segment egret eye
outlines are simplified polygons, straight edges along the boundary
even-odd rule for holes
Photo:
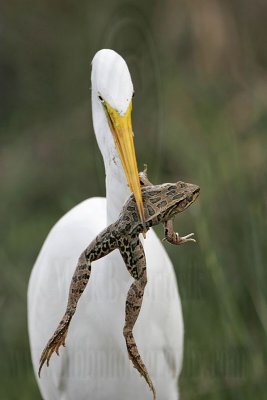
[[[133,92],[132,97],[132,99],[135,95],[135,92]]]
[[[103,103],[104,101],[104,99],[99,95],[98,97],[101,102]]]

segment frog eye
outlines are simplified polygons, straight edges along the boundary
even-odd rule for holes
[[[185,187],[185,183],[184,182],[180,182],[180,187],[183,188]]]

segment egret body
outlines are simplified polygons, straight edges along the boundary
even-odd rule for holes
[[[40,355],[43,348],[65,310],[70,282],[80,254],[92,239],[109,224],[116,220],[125,201],[130,193],[129,187],[134,193],[142,217],[142,205],[132,135],[131,114],[133,87],[130,75],[125,61],[113,50],[101,50],[95,56],[92,63],[92,107],[94,128],[98,144],[103,157],[106,175],[106,198],[95,197],[86,200],[76,206],[61,218],[52,229],[43,245],[32,271],[28,289],[28,325],[32,358],[35,374],[43,399],[48,400],[65,400],[82,399],[103,400],[107,399],[116,400],[150,399],[152,395],[145,381],[133,367],[128,357],[123,334],[125,303],[127,293],[132,281],[118,250],[99,260],[94,263],[89,284],[80,300],[69,330],[65,349],[60,349],[60,357],[52,357],[50,367],[43,370],[41,380],[37,376]],[[151,228],[143,242],[147,263],[148,284],[146,288],[141,312],[134,331],[137,344],[155,387],[158,400],[178,400],[177,380],[181,369],[183,349],[183,323],[181,307],[173,266],[161,242]]]

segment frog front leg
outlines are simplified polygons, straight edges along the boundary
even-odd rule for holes
[[[147,176],[147,166],[148,165],[144,164],[144,170],[141,172],[139,172],[139,178],[141,186],[153,186],[153,185],[149,180]]]
[[[191,233],[185,236],[181,236],[176,232],[174,230],[173,224],[173,220],[171,219],[165,222],[164,223],[164,232],[165,236],[163,240],[167,240],[167,241],[172,244],[179,245],[188,242],[195,242],[197,241],[193,238],[191,237],[195,234],[193,233]]]
[[[38,374],[40,378],[41,369],[46,361],[48,367],[51,355],[55,352],[59,355],[58,351],[60,346],[65,346],[65,341],[69,325],[76,310],[77,304],[89,280],[91,271],[91,263],[96,260],[108,254],[117,247],[117,242],[111,231],[111,226],[110,226],[97,236],[81,255],[79,258],[77,266],[71,281],[68,300],[66,311],[57,328],[41,354],[40,363]]]
[[[156,398],[155,390],[145,365],[139,353],[133,334],[133,329],[140,312],[145,288],[147,283],[146,262],[144,250],[137,234],[133,237],[124,237],[119,240],[119,249],[128,270],[134,280],[128,292],[126,301],[125,316],[125,323],[123,331],[126,343],[129,358],[132,362],[134,366],[145,379],[151,390],[152,390],[154,399]]]

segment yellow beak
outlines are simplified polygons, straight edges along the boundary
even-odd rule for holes
[[[121,116],[118,111],[111,107],[107,102],[103,101],[103,104],[113,136],[120,158],[130,189],[133,193],[136,201],[137,207],[141,221],[144,226],[144,207],[142,198],[140,182],[138,172],[135,150],[133,138],[133,134],[131,118],[132,104],[132,100],[125,114]]]

